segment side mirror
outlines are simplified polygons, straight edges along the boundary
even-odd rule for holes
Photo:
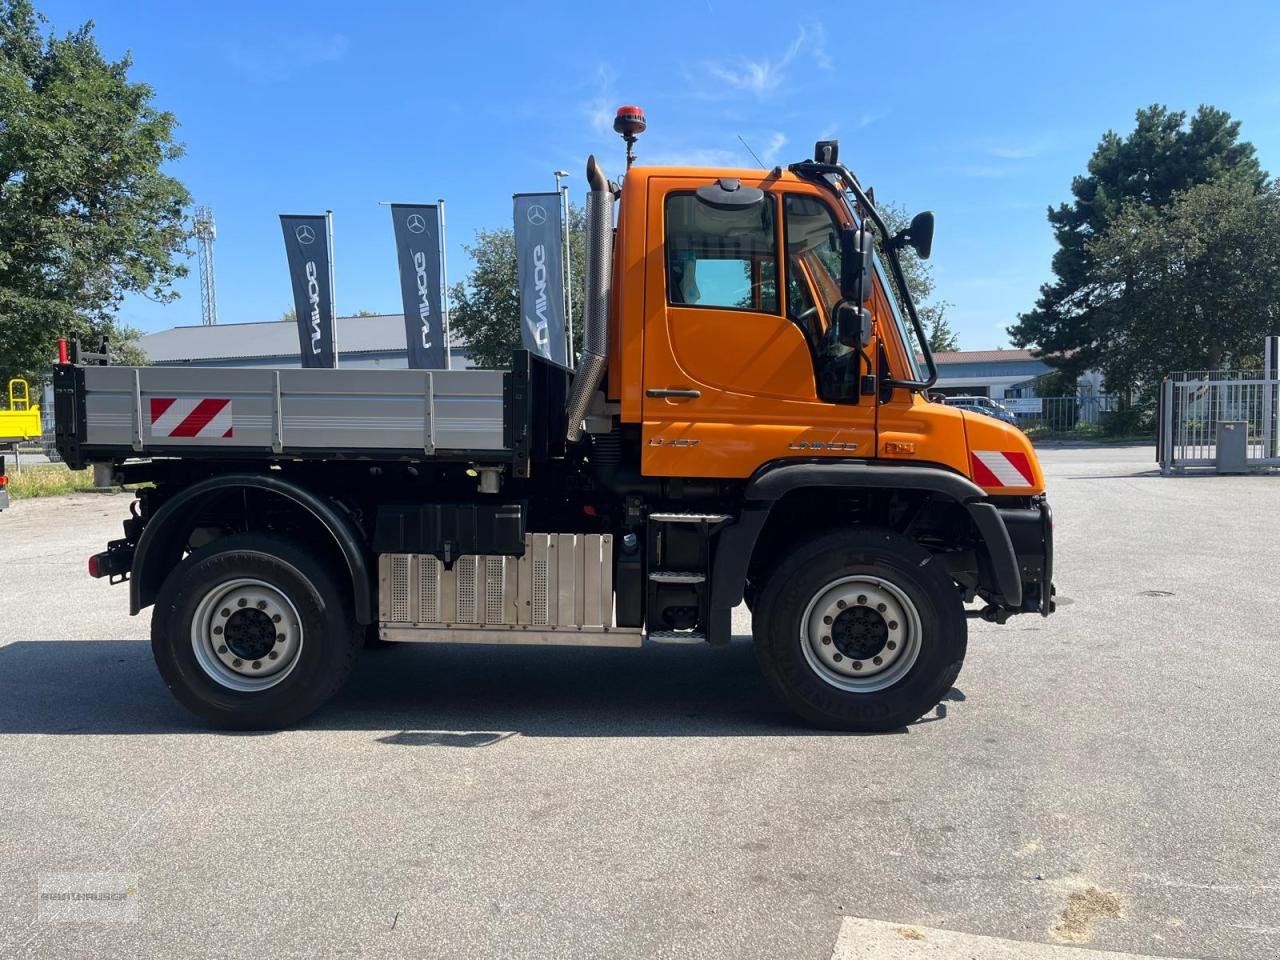
[[[835,308],[832,321],[835,326],[835,339],[844,346],[852,348],[858,346],[865,348],[870,344],[872,333],[872,321],[870,311],[849,300],[842,300]]]
[[[874,239],[870,228],[864,222],[863,226],[846,228],[842,232],[842,263],[841,290],[842,294],[860,306],[870,299],[873,289],[873,264],[872,257],[874,246]]]
[[[935,225],[935,219],[932,211],[926,211],[918,214],[914,217],[908,227],[898,232],[891,241],[893,247],[898,250],[909,244],[921,259],[926,260],[930,257]]]

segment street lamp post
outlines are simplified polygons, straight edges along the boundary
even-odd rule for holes
[[[564,250],[564,267],[563,276],[564,294],[563,298],[568,338],[566,350],[569,368],[573,369],[575,365],[574,348],[574,332],[572,310],[572,281],[569,206],[568,186],[561,184],[562,179],[567,179],[570,175],[568,171],[557,169],[554,173],[557,193],[561,196]]]

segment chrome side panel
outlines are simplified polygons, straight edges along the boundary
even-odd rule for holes
[[[379,557],[379,629],[383,639],[449,642],[510,643],[558,643],[621,646],[640,646],[640,628],[621,628],[614,625],[612,573],[613,535],[528,533],[523,556],[461,556],[449,570],[434,556],[423,554],[384,554]]]

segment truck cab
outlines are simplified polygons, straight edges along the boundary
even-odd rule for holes
[[[968,619],[1053,613],[1052,518],[1036,453],[1020,430],[928,399],[936,371],[898,259],[905,246],[928,257],[934,230],[930,213],[891,233],[868,193],[838,158],[838,144],[823,140],[812,158],[768,171],[630,166],[620,185],[589,157],[583,352],[573,369],[518,350],[508,371],[194,370],[132,369],[72,360],[54,369],[58,448],[72,466],[93,463],[101,483],[145,482],[121,538],[90,560],[91,574],[129,582],[132,612],[153,606],[152,647],[161,673],[179,701],[214,724],[276,728],[296,722],[336,692],[365,642],[609,645],[731,643],[733,609],[746,602],[761,668],[783,701],[811,724],[857,732],[896,729],[931,710],[952,685],[965,657]],[[619,113],[619,130],[634,143],[635,115]]]

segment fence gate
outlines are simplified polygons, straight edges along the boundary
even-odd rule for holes
[[[1190,467],[1213,467],[1217,464],[1219,424],[1233,422],[1246,423],[1247,467],[1259,470],[1280,467],[1280,450],[1277,443],[1277,414],[1280,410],[1280,382],[1275,369],[1276,357],[1269,338],[1265,370],[1243,371],[1186,371],[1173,374],[1163,381],[1160,395],[1157,457],[1162,473],[1167,474]]]

